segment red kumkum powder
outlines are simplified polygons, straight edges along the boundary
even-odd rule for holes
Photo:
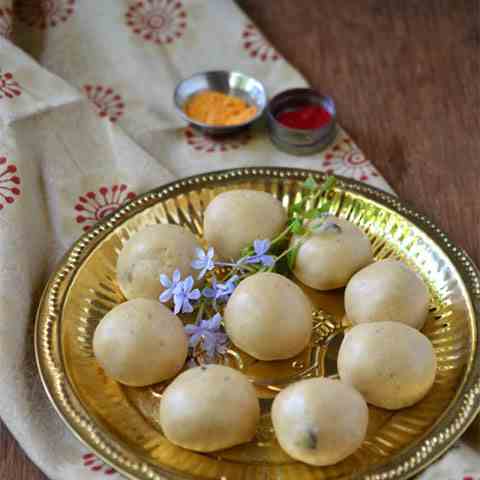
[[[286,110],[279,113],[276,117],[277,120],[286,127],[298,129],[314,129],[323,127],[330,122],[332,116],[324,107],[317,105],[306,105],[293,110]]]

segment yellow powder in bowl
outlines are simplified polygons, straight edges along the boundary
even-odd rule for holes
[[[206,124],[220,126],[228,126],[241,124],[253,118],[257,112],[256,106],[251,106],[239,97],[228,95],[220,92],[205,90],[193,96],[186,104],[185,109],[185,113],[192,119]]]

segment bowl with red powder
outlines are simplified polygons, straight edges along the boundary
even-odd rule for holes
[[[275,145],[288,153],[296,155],[308,155],[321,150],[334,140],[336,133],[336,111],[333,99],[322,95],[311,89],[305,88],[285,90],[272,98],[267,108],[267,119],[270,136]]]

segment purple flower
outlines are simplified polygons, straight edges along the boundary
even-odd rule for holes
[[[181,273],[177,268],[172,275],[172,280],[169,279],[167,275],[163,274],[160,275],[160,282],[165,289],[162,293],[159,298],[160,302],[165,303],[169,301],[174,296],[175,291],[179,284],[181,279]]]
[[[174,306],[174,314],[183,313],[189,313],[193,312],[193,308],[189,300],[197,300],[200,298],[201,294],[199,289],[192,289],[194,282],[193,277],[189,276],[183,281],[178,283],[174,290],[173,294]]]
[[[202,347],[206,354],[208,359],[213,360],[217,354],[221,354],[225,353],[228,340],[227,335],[220,330],[221,326],[222,316],[218,313],[207,320],[201,320],[195,324],[186,325],[184,328],[186,333],[189,337],[189,346],[193,349],[195,349],[201,341],[202,343]]]
[[[197,270],[201,270],[198,277],[199,279],[203,277],[207,272],[213,270],[215,266],[215,263],[213,259],[215,254],[213,247],[209,247],[206,253],[200,248],[196,249],[196,254],[197,258],[191,262],[191,267]]]
[[[270,267],[275,263],[274,257],[267,254],[271,244],[270,240],[266,239],[262,240],[255,240],[253,245],[255,253],[255,255],[243,259],[243,263],[251,264],[260,263],[265,266]]]
[[[213,276],[211,287],[205,287],[202,293],[204,297],[208,298],[213,299],[214,302],[219,301],[226,301],[230,296],[233,292],[236,287],[236,283],[239,277],[235,274],[232,278],[223,283],[217,283],[217,279]]]

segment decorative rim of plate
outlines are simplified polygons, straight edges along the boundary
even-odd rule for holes
[[[57,330],[64,295],[73,276],[85,257],[117,226],[144,208],[166,198],[171,194],[189,190],[192,186],[199,187],[230,180],[239,180],[260,177],[301,180],[311,175],[317,180],[325,179],[326,173],[307,169],[272,167],[256,167],[223,170],[194,176],[178,180],[152,190],[132,200],[107,217],[82,236],[65,255],[45,287],[37,312],[34,337],[36,361],[45,390],[55,409],[67,426],[78,439],[121,473],[131,479],[167,480],[148,463],[132,456],[120,444],[116,444],[90,419],[77,398],[64,371]],[[480,354],[477,347],[479,333],[477,328],[472,351],[463,382],[456,395],[455,403],[445,417],[415,445],[413,455],[410,448],[400,455],[396,460],[376,467],[375,472],[357,477],[366,480],[406,479],[427,467],[446,451],[462,434],[480,411]],[[452,243],[446,234],[428,218],[394,196],[369,185],[345,177],[337,176],[338,180],[337,187],[354,192],[381,203],[403,216],[425,232],[447,255],[454,265],[466,286],[477,323],[480,316],[480,272],[465,251]],[[172,475],[169,471],[168,478],[188,478],[183,476]]]

